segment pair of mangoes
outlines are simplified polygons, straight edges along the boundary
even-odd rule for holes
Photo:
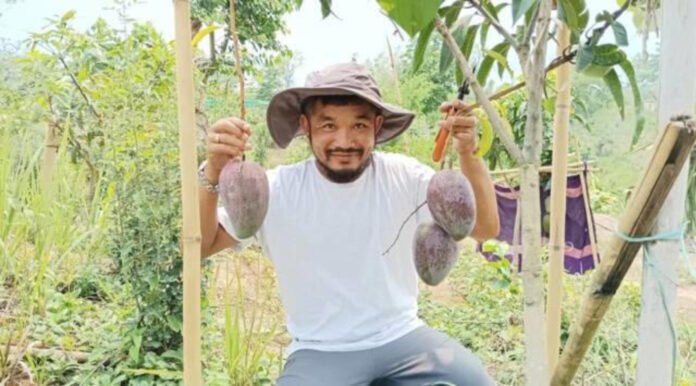
[[[420,224],[416,230],[413,247],[414,251],[415,266],[419,276],[426,284],[433,286],[438,285],[447,275],[456,263],[459,253],[457,241],[462,240],[470,234],[475,224],[476,218],[476,206],[475,197],[470,182],[461,172],[452,170],[441,170],[432,177],[429,183],[427,191],[427,204],[433,218],[434,222]]]
[[[468,180],[461,172],[450,170],[443,170],[436,173],[429,182],[427,193],[428,207],[435,222],[421,224],[417,228],[413,246],[416,269],[420,277],[426,284],[437,285],[445,278],[456,262],[458,255],[457,242],[469,235],[475,224],[476,214],[475,196]],[[220,185],[221,197],[234,229],[236,238],[241,239],[252,237],[263,224],[269,205],[269,184],[264,169],[256,163],[232,159],[224,168],[220,177]]]

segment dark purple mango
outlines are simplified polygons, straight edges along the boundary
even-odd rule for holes
[[[434,220],[438,224],[453,238],[458,241],[466,237],[471,233],[476,221],[476,202],[473,190],[469,181],[461,172],[453,170],[440,170],[430,180],[427,191],[427,203]]]
[[[440,283],[447,275],[453,267],[456,262],[458,255],[458,247],[456,241],[441,227],[435,223],[425,223],[419,225],[416,230],[413,247],[415,264],[418,274],[422,281],[429,285],[434,286]]]
[[[255,235],[263,223],[268,210],[269,202],[269,183],[264,169],[258,164],[246,161],[232,160],[227,163],[221,173],[219,181],[220,193],[223,204],[230,218],[235,231],[235,238],[244,239]]]

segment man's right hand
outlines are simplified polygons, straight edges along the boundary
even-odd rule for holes
[[[247,122],[237,118],[232,117],[219,120],[212,125],[208,130],[206,143],[207,153],[207,163],[205,171],[206,177],[213,183],[217,183],[221,172],[228,161],[232,159],[241,157],[245,151],[251,148],[246,142],[251,134],[251,128]]]

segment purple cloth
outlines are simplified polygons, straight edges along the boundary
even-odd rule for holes
[[[566,272],[572,274],[581,274],[595,267],[592,245],[590,239],[590,230],[596,236],[594,222],[588,223],[583,196],[583,192],[580,175],[568,176],[566,195],[566,210],[564,266]],[[510,251],[504,256],[521,270],[522,259],[521,252],[521,236],[518,229],[518,245],[513,242],[517,212],[517,198],[519,194],[519,187],[511,188],[496,184],[495,186],[500,222],[500,233],[496,239],[507,242],[510,246]],[[550,195],[550,189],[542,188],[540,193],[542,218],[542,237],[547,239],[548,235],[543,229],[544,216],[548,214],[550,208],[546,208],[547,199]],[[488,261],[498,261],[499,256],[486,252],[481,252],[481,244],[477,248]],[[597,259],[599,262],[599,256],[597,252]]]

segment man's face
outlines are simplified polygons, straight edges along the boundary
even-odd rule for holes
[[[335,182],[349,182],[358,178],[370,162],[370,157],[375,145],[376,135],[383,123],[383,117],[379,115],[374,107],[366,102],[341,105],[325,104],[317,100],[309,110],[309,116],[301,115],[300,122],[302,128],[308,135],[311,147],[322,172],[326,177]]]

